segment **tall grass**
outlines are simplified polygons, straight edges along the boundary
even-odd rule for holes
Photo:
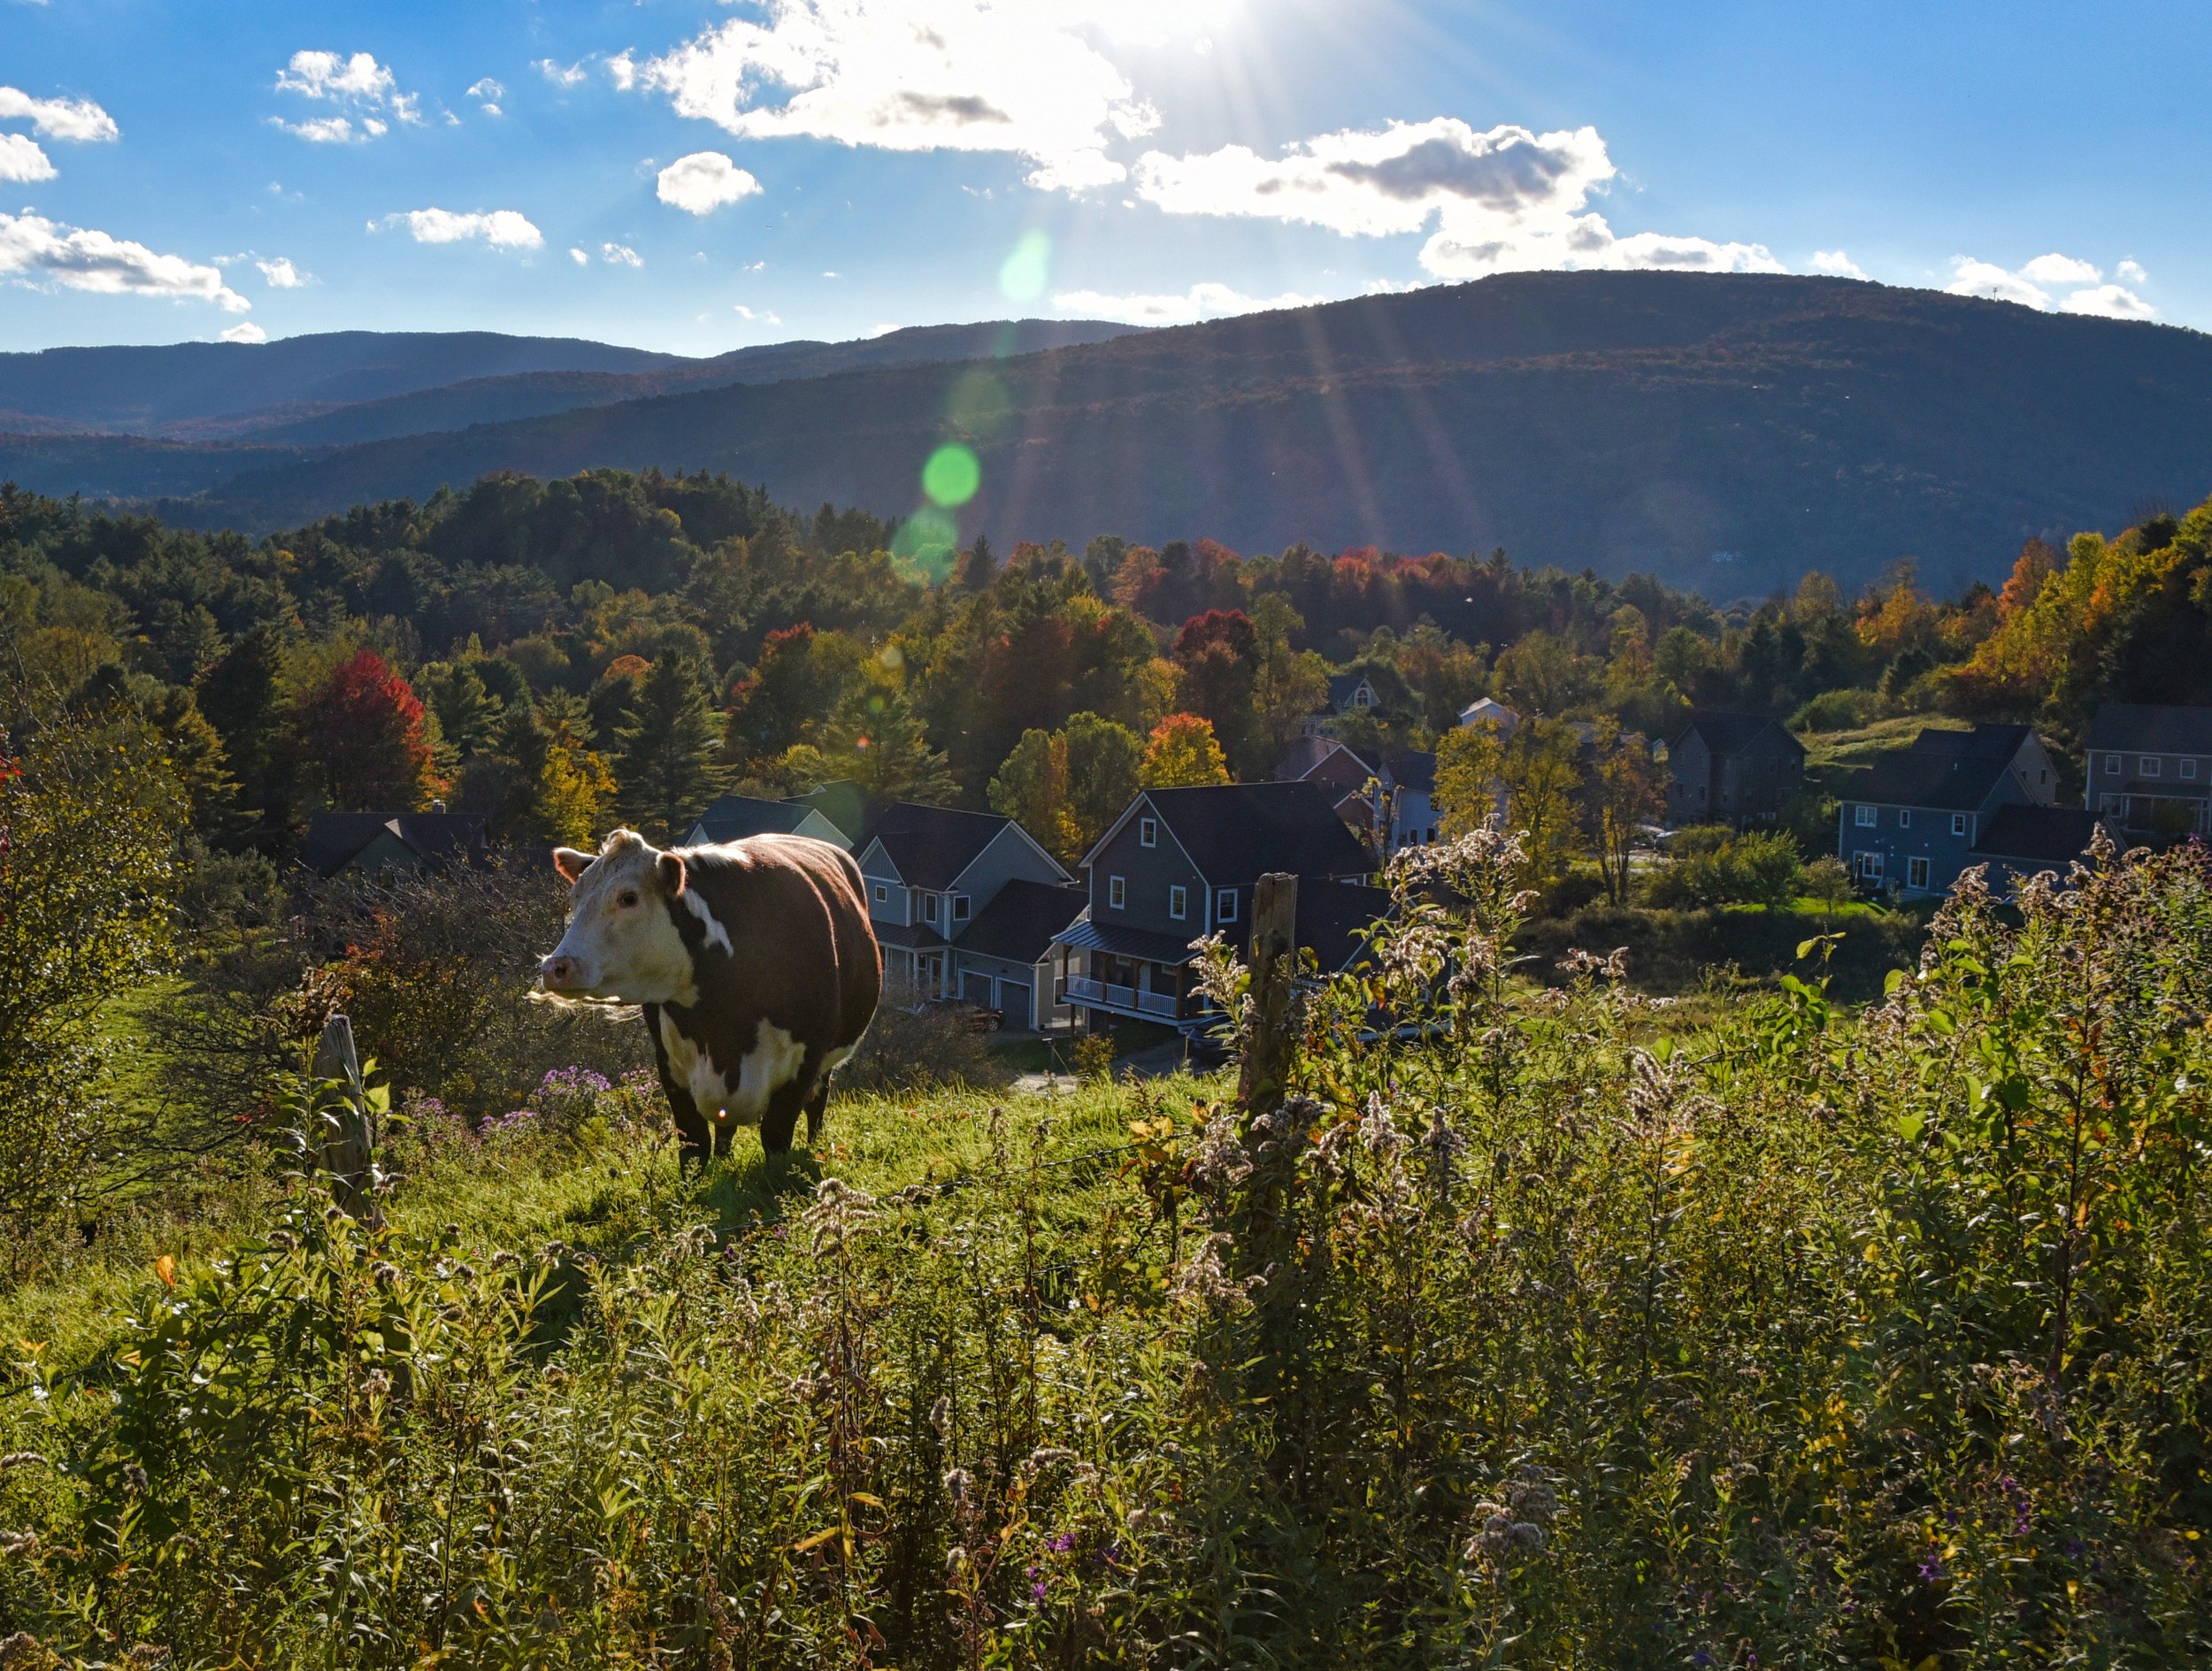
[[[2012,920],[1968,886],[1940,918],[1922,967],[1860,1022],[1834,1014],[1816,970],[1686,1034],[1591,959],[1564,991],[1532,991],[1512,976],[1511,853],[1479,838],[1404,862],[1400,922],[1378,938],[1371,968],[1310,998],[1291,1100],[1255,1119],[1204,1081],[1002,1101],[960,1091],[841,1104],[814,1161],[736,1161],[680,1182],[657,1123],[619,1085],[476,1143],[424,1143],[372,1232],[296,1179],[273,1222],[211,1260],[147,1272],[105,1328],[77,1327],[66,1353],[17,1343],[0,1416],[0,1625],[61,1654],[115,1662],[142,1645],[186,1665],[1206,1666],[2178,1665],[2212,1654],[2205,1408],[2212,1330],[2204,1205],[2212,893],[2200,855],[2103,862],[2073,890],[2032,889]],[[1378,1038],[1377,1013],[1423,1026]]]

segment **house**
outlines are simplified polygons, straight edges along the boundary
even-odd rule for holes
[[[710,804],[685,838],[682,846],[695,846],[729,842],[763,834],[795,834],[824,840],[850,851],[853,838],[815,806],[800,801],[772,801],[726,793]]]
[[[2071,864],[2085,854],[2097,831],[2107,824],[2097,813],[2079,809],[2015,803],[2000,806],[1987,821],[1968,855],[1968,863],[1986,866],[1989,886],[1999,896],[2008,895],[2023,880],[2046,870],[2064,875]]]
[[[1298,738],[1277,763],[1272,777],[1279,781],[1310,781],[1324,788],[1340,818],[1364,839],[1371,840],[1386,808],[1391,820],[1384,855],[1409,845],[1425,845],[1436,840],[1438,822],[1432,801],[1436,758],[1431,754],[1404,753],[1386,756],[1379,767],[1333,738],[1310,735]]]
[[[1087,906],[1056,938],[1059,991],[1087,1026],[1130,1016],[1189,1029],[1210,1013],[1192,983],[1193,942],[1217,931],[1240,948],[1247,943],[1254,886],[1264,873],[1286,872],[1301,878],[1296,934],[1327,970],[1340,967],[1357,947],[1351,930],[1381,915],[1388,897],[1359,883],[1376,868],[1371,851],[1344,824],[1322,786],[1308,780],[1146,790],[1141,792],[1082,860],[1088,879]]]
[[[485,819],[478,816],[447,813],[441,802],[427,813],[321,812],[312,817],[299,855],[303,866],[326,879],[345,871],[372,875],[442,872],[453,864],[482,862],[488,853]]]
[[[1802,787],[1805,751],[1801,743],[1777,721],[1766,716],[1715,711],[1694,712],[1686,727],[1667,744],[1667,819],[1671,827],[1715,823],[1742,826],[1773,823]]]
[[[1373,711],[1383,707],[1383,698],[1367,674],[1356,672],[1330,675],[1325,704],[1306,717],[1302,727],[1308,737],[1324,735],[1331,721],[1347,715]]]
[[[2212,833],[2208,801],[2212,801],[2212,708],[2107,703],[2093,717],[2086,738],[2087,773],[2086,809],[2111,820],[2128,837],[2148,840]]]
[[[1456,724],[1463,727],[1481,724],[1495,725],[1502,740],[1511,736],[1520,723],[1520,717],[1517,711],[1490,697],[1477,698],[1460,710]]]
[[[1087,897],[1081,885],[1017,878],[1005,883],[954,942],[952,951],[957,968],[957,997],[979,1007],[1001,1011],[1004,1026],[1044,1031],[1067,1025],[1072,1016],[1056,993],[1052,952],[1056,936],[1083,908]]]
[[[859,847],[872,823],[887,806],[856,784],[848,780],[839,780],[819,786],[803,794],[789,797],[790,803],[814,809],[844,834],[849,850]]]
[[[964,955],[970,932],[1009,885],[1018,880],[1043,884],[1070,893],[1061,909],[1080,906],[1069,873],[1014,821],[1002,816],[900,802],[884,809],[876,817],[856,857],[867,892],[870,919],[884,952],[886,980],[926,998],[954,997],[982,990],[979,981],[1019,980],[1007,963],[1018,962],[1026,945],[1002,922],[972,962]],[[1048,930],[1024,967],[1033,968],[1050,942]],[[968,984],[963,968],[973,968],[979,984]]]
[[[1915,897],[1946,893],[1968,864],[1980,862],[1972,854],[1999,809],[2010,804],[2048,808],[2055,803],[2055,774],[2048,752],[2027,726],[1983,724],[1969,732],[1923,730],[1909,747],[1885,754],[1840,786],[1839,853],[1863,887],[1893,887]]]

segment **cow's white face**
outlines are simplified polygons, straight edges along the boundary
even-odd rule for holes
[[[634,1004],[697,1001],[693,960],[672,919],[669,905],[686,893],[686,865],[680,855],[656,850],[634,831],[618,830],[605,839],[596,856],[567,848],[556,849],[553,862],[572,885],[568,923],[559,945],[539,966],[543,990],[565,998]]]

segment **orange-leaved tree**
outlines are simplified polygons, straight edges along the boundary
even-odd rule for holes
[[[1140,781],[1148,789],[1225,784],[1230,781],[1225,760],[1209,720],[1195,714],[1179,713],[1167,716],[1151,731],[1140,769]]]

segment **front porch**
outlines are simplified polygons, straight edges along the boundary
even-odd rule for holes
[[[1055,991],[1058,1001],[1080,1011],[1157,1023],[1179,1028],[1194,1025],[1213,1013],[1207,1000],[1195,988],[1194,951],[1171,936],[1077,922],[1055,942],[1051,954],[1056,968]]]

